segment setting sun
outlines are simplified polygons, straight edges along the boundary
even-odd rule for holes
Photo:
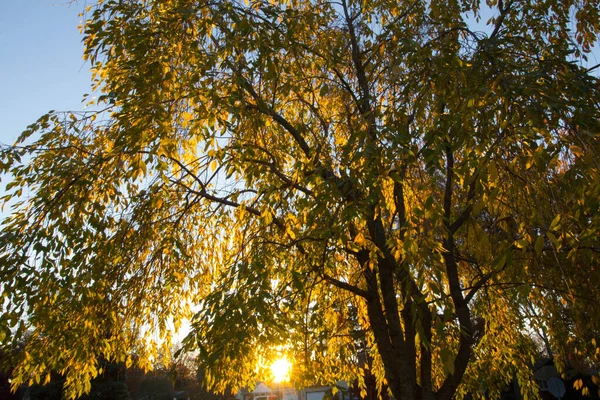
[[[291,368],[291,364],[285,357],[275,361],[271,366],[271,370],[273,377],[274,382],[278,383],[289,380],[289,376]]]

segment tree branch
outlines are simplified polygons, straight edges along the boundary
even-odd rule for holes
[[[271,117],[291,135],[305,155],[306,157],[311,158],[311,150],[309,146],[302,136],[299,130],[293,126],[290,122],[265,103],[261,96],[255,91],[253,87],[247,79],[239,74],[239,78],[242,82],[244,89],[246,89],[251,96],[256,102],[255,108],[262,113]]]
[[[497,19],[494,28],[494,30],[490,36],[489,39],[495,39],[495,38],[499,33],[502,25],[505,19],[507,14],[511,7],[514,0],[510,0],[506,5],[506,7],[504,7],[503,2],[503,0],[499,0],[498,3],[498,8],[500,12],[500,14]]]
[[[467,220],[470,217],[473,207],[471,203],[475,195],[476,181],[478,175],[477,174],[473,176],[473,179],[469,186],[469,191],[467,197],[466,206],[457,219],[450,225],[449,230],[451,234],[456,233],[460,228]]]
[[[332,277],[324,273],[321,273],[325,281],[337,287],[348,291],[366,299],[370,296],[369,292],[350,284],[339,280]]]
[[[436,395],[437,400],[450,400],[454,394],[458,385],[461,381],[466,369],[471,355],[472,333],[472,326],[470,318],[470,311],[466,302],[463,296],[458,273],[458,267],[455,256],[455,244],[453,234],[450,229],[450,223],[453,189],[454,159],[450,141],[446,145],[446,184],[444,198],[444,222],[447,232],[443,244],[446,251],[443,255],[450,291],[450,296],[453,302],[456,314],[458,318],[461,330],[458,353],[454,361],[454,373],[447,376]]]

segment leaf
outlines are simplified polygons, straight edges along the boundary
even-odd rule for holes
[[[473,210],[472,211],[474,215],[480,214],[483,209],[485,208],[485,204],[482,202],[478,202],[473,206]]]
[[[581,147],[575,145],[571,145],[570,148],[571,151],[575,156],[580,157],[583,155],[583,151]]]
[[[455,369],[454,357],[453,357],[451,352],[445,349],[443,349],[441,355],[442,358],[444,371],[445,375],[454,375]]]
[[[559,248],[560,246],[560,242],[552,232],[548,231],[547,233],[546,231],[546,236],[552,243],[556,248]]]
[[[498,181],[499,176],[498,174],[496,162],[492,160],[492,161],[489,162],[488,169],[489,176],[492,182],[494,182]]]
[[[516,240],[516,244],[517,248],[524,249],[528,248],[529,242],[527,239],[521,239],[517,241]]]
[[[557,214],[550,224],[550,228],[549,229],[554,231],[558,229],[561,217],[560,214]]]
[[[505,266],[507,259],[507,253],[503,253],[494,260],[492,264],[495,270],[496,269],[501,269]]]
[[[539,235],[536,239],[534,247],[535,247],[535,251],[537,256],[540,257],[542,254],[544,243],[544,237],[543,235]]]
[[[263,220],[265,225],[270,225],[273,220],[273,215],[271,211],[268,209],[264,209],[261,215],[261,217]]]
[[[582,390],[582,395],[584,396],[588,396],[590,395],[589,388],[587,387],[583,387]]]
[[[359,248],[362,248],[366,246],[367,245],[367,241],[365,237],[362,232],[359,232],[357,236],[355,237],[354,242]]]

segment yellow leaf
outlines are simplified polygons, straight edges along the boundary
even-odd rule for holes
[[[362,232],[360,232],[356,237],[354,240],[354,243],[359,246],[363,246],[366,245],[367,242]]]
[[[570,148],[571,152],[576,156],[580,157],[583,155],[583,151],[581,147],[575,145],[571,145]]]
[[[183,112],[182,115],[184,121],[187,122],[191,121],[193,119],[193,115],[192,114],[188,112]]]
[[[269,209],[265,209],[262,213],[261,216],[263,219],[265,224],[267,224],[267,225],[271,223],[273,219],[273,216],[270,210]]]
[[[517,248],[521,249],[526,248],[529,244],[528,240],[526,239],[521,239],[517,241],[516,240],[516,244]]]
[[[288,226],[286,229],[286,233],[289,235],[292,240],[294,240],[296,239],[296,235],[294,231]]]
[[[561,216],[559,214],[555,216],[555,217],[552,221],[550,226],[550,230],[556,230],[560,221]]]

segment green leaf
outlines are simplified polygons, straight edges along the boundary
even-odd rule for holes
[[[492,160],[492,161],[489,162],[488,169],[489,176],[492,182],[494,182],[498,181],[499,176],[498,174],[496,162]]]
[[[505,252],[499,256],[494,260],[492,264],[495,270],[496,269],[501,269],[505,266],[507,259],[507,253]]]
[[[534,247],[537,256],[540,257],[542,254],[544,243],[544,237],[543,235],[539,235],[536,239]]]
[[[553,233],[549,231],[547,233],[546,231],[546,236],[552,243],[555,247],[555,248],[559,248],[560,247],[560,243],[556,236]]]

